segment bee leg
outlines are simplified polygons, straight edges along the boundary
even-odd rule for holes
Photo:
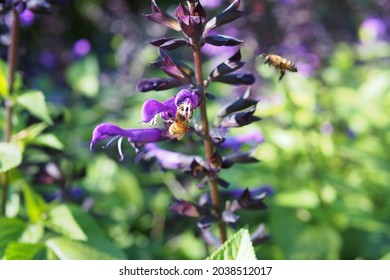
[[[285,70],[283,68],[281,71],[281,74],[279,78],[279,81],[282,79],[285,74]]]

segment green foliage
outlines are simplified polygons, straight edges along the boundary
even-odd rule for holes
[[[27,90],[17,95],[15,99],[16,103],[20,105],[30,112],[33,115],[44,121],[48,124],[52,124],[53,123],[50,117],[46,104],[44,95],[41,91],[37,90]]]
[[[237,232],[219,248],[209,256],[206,260],[256,260],[256,256],[254,250],[250,237],[248,229],[241,229]]]
[[[22,154],[20,149],[16,144],[12,143],[0,142],[0,173],[6,172],[7,171],[15,167],[19,166],[22,160]]]
[[[96,57],[91,55],[77,61],[73,64],[67,69],[66,76],[69,83],[75,91],[81,93],[81,94],[91,98],[96,96],[99,90],[99,81],[98,77],[99,73],[99,65]]]

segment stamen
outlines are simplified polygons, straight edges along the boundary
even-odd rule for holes
[[[107,144],[102,146],[103,149],[106,149],[108,146],[109,148],[109,146],[112,142],[120,137],[121,136],[116,135],[118,136],[115,136],[107,142]]]
[[[120,157],[119,161],[121,161],[125,158],[124,157],[121,147],[122,141],[124,137],[120,137],[117,144],[118,146],[118,150]]]

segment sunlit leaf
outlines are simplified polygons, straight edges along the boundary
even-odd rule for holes
[[[117,259],[116,257],[107,253],[101,251],[83,242],[73,240],[63,237],[56,237],[50,239],[46,241],[46,246],[52,250],[60,260],[110,260]]]
[[[65,205],[60,205],[51,209],[48,214],[48,219],[45,223],[45,225],[54,231],[65,236],[75,240],[87,240],[87,237],[77,222],[74,218],[69,208]]]
[[[36,222],[42,220],[44,217],[43,213],[46,213],[48,206],[41,196],[35,192],[29,185],[25,184],[23,186],[23,191],[25,203],[26,210],[28,216],[32,222]]]
[[[256,260],[256,256],[254,250],[250,237],[250,235],[247,229],[241,229],[236,233],[219,248],[206,259],[209,260]]]
[[[21,105],[33,115],[49,124],[53,123],[50,117],[47,107],[44,94],[41,91],[37,90],[27,90],[29,91],[24,91],[24,92],[17,96],[15,100],[17,104]]]
[[[5,259],[10,260],[31,260],[35,258],[39,253],[45,249],[45,245],[41,243],[23,243],[11,242],[7,247],[5,253]]]
[[[91,98],[96,96],[98,92],[100,87],[99,80],[99,66],[97,58],[92,55],[90,55],[70,65],[66,72],[66,77],[68,82],[73,89],[74,90],[86,96]]]
[[[19,239],[26,227],[26,225],[22,220],[15,218],[0,218],[0,258],[2,257],[5,251],[6,246],[11,242],[13,241],[17,241]]]
[[[38,136],[30,143],[37,145],[44,146],[52,148],[59,150],[63,150],[64,146],[62,142],[53,134],[43,134]]]
[[[0,142],[0,174],[20,165],[22,160],[22,153],[20,149],[16,144],[12,143]]]

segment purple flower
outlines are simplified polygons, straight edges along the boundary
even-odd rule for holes
[[[90,52],[91,47],[90,42],[86,39],[79,39],[79,40],[75,42],[72,49],[73,49],[73,53],[77,56],[82,57],[86,55]]]
[[[186,36],[190,38],[195,37],[199,38],[202,34],[203,30],[203,24],[205,21],[206,13],[201,4],[197,1],[193,4],[195,5],[194,10],[190,12],[184,7],[182,3],[180,3],[176,11],[176,18],[180,25],[181,29]]]
[[[386,25],[383,19],[378,18],[374,17],[367,17],[362,23],[360,27],[360,36],[362,40],[367,41],[374,41],[380,39],[384,37],[386,33]]]
[[[109,123],[102,123],[95,128],[93,132],[92,138],[90,146],[91,151],[94,144],[104,139],[110,137],[114,137],[107,143],[106,147],[112,143],[112,141],[119,138],[118,145],[118,150],[122,161],[123,155],[121,148],[121,143],[123,138],[126,137],[130,143],[136,147],[148,143],[160,141],[167,138],[167,133],[166,129],[151,128],[141,129],[124,129],[113,124]]]
[[[26,9],[21,13],[19,17],[20,17],[20,21],[22,26],[27,27],[31,26],[34,23],[35,17],[34,13],[29,10]]]
[[[254,145],[264,142],[264,137],[260,132],[256,131],[252,131],[245,134],[240,135],[231,137],[227,137],[219,146],[226,149],[232,149],[233,152],[238,152],[243,145],[246,144]]]
[[[142,121],[146,123],[151,122],[151,126],[155,124],[157,115],[160,114],[162,119],[168,121],[173,121],[176,116],[177,110],[179,106],[182,113],[185,118],[185,120],[189,120],[191,118],[193,110],[197,108],[199,104],[199,97],[197,91],[192,91],[185,89],[183,89],[176,95],[162,102],[160,102],[154,99],[150,99],[145,102],[142,108]]]

